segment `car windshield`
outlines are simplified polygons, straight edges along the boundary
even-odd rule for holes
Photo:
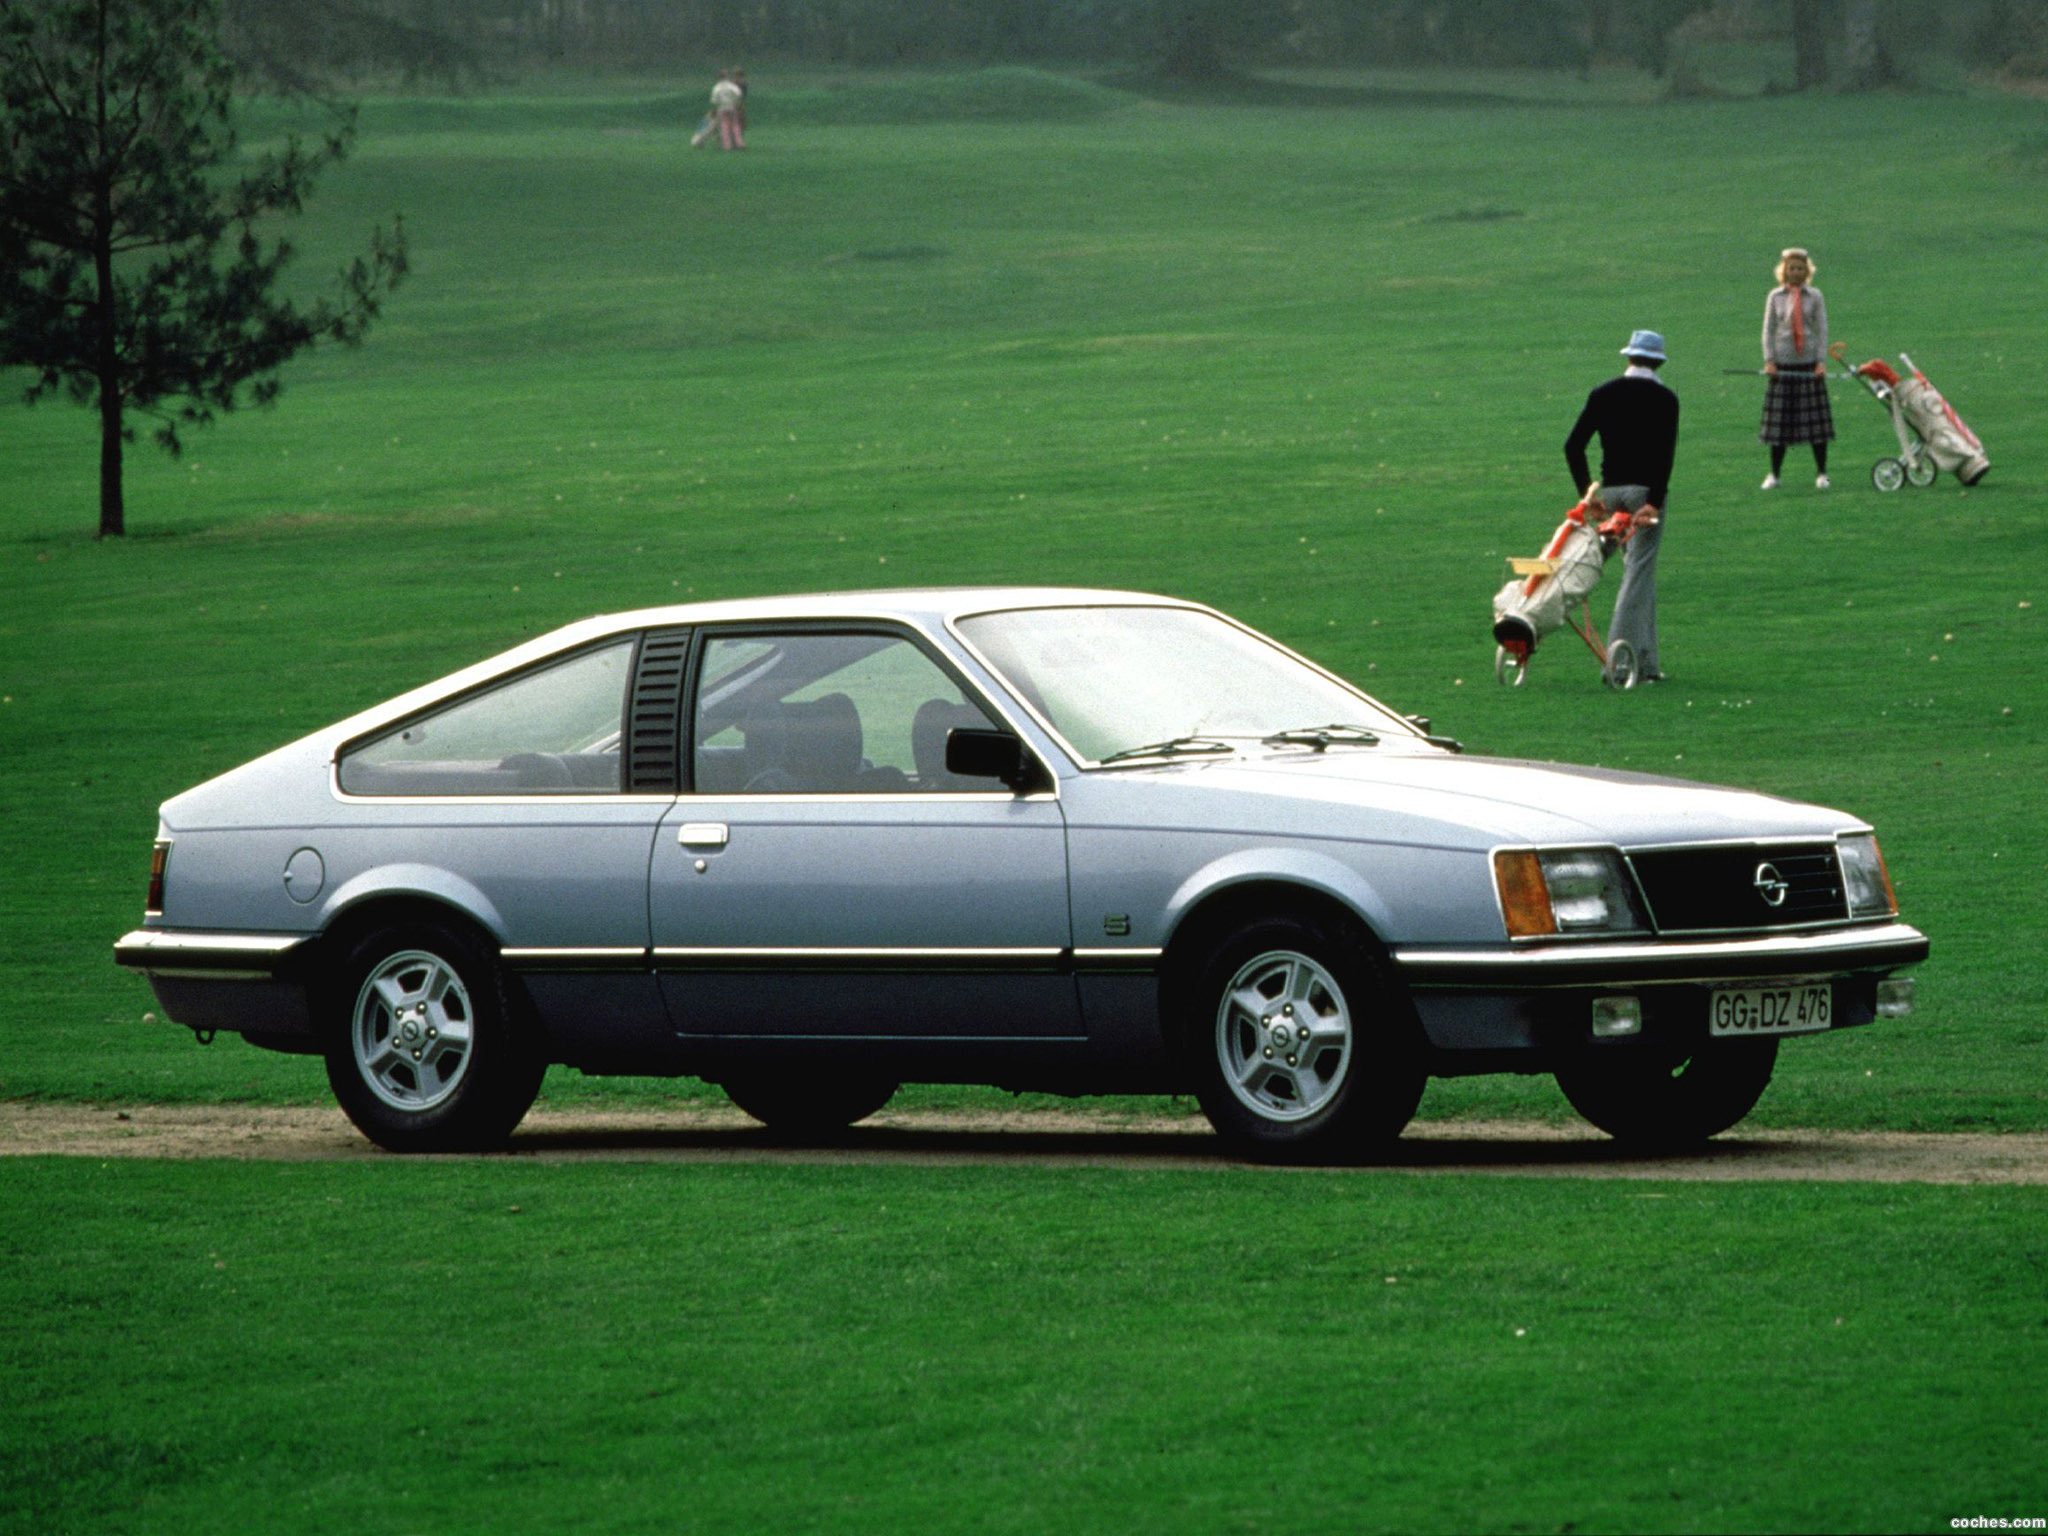
[[[1203,611],[1166,607],[1106,607],[1008,610],[965,618],[958,629],[1083,758],[1099,763],[1121,754],[1133,758],[1149,755],[1135,750],[1157,745],[1161,756],[1196,756],[1201,743],[1243,738],[1255,742],[1284,733],[1352,725],[1407,737],[1414,732],[1381,706],[1299,661],[1268,640]]]

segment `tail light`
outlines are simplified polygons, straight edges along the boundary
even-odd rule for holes
[[[164,908],[164,894],[165,874],[171,844],[167,841],[156,841],[153,849],[145,908],[145,916],[161,916]]]

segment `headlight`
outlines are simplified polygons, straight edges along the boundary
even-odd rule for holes
[[[1886,867],[1875,836],[1870,834],[1858,834],[1838,838],[1838,851],[1850,917],[1887,916],[1897,913],[1897,905]]]
[[[1503,851],[1494,855],[1494,870],[1507,930],[1512,938],[1534,937],[1558,934],[1642,932],[1648,928],[1620,854],[1610,849]]]

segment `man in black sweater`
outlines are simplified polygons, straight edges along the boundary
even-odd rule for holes
[[[1641,682],[1662,682],[1655,613],[1655,569],[1678,432],[1679,400],[1655,375],[1667,358],[1661,334],[1637,329],[1621,352],[1630,364],[1624,373],[1594,389],[1565,444],[1565,455],[1577,490],[1583,495],[1592,483],[1585,449],[1597,433],[1601,443],[1601,499],[1608,511],[1631,513],[1632,530],[1627,543],[1623,575],[1608,633],[1610,649],[1619,641],[1633,649]]]

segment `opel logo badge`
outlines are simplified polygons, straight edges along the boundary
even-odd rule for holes
[[[1754,888],[1767,906],[1775,908],[1783,905],[1789,892],[1789,886],[1774,865],[1765,861],[1757,866],[1753,880]]]

